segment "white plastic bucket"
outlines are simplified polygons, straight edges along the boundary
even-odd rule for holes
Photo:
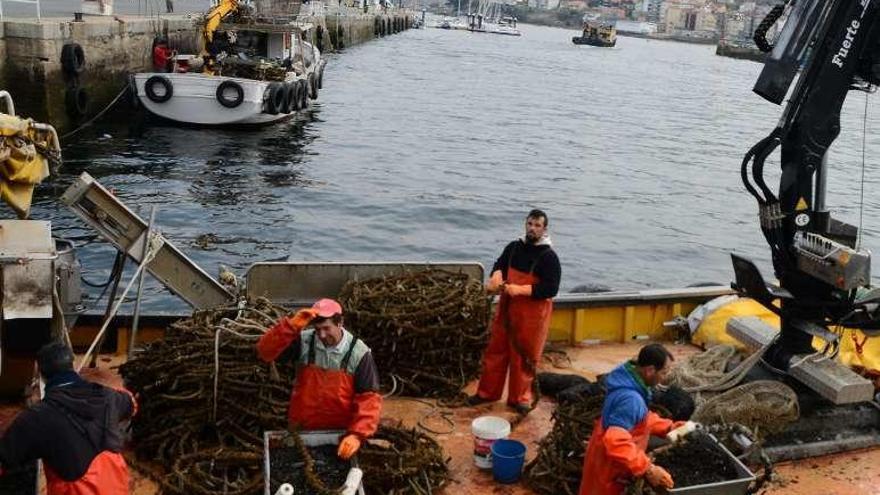
[[[472,433],[474,436],[474,461],[476,466],[482,469],[492,469],[491,446],[497,440],[507,438],[511,430],[511,426],[509,422],[503,418],[492,416],[481,416],[472,421]]]

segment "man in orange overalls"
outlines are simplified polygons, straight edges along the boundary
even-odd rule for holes
[[[284,317],[257,341],[258,356],[265,362],[275,361],[290,347],[297,366],[296,380],[291,394],[288,418],[291,425],[307,430],[330,429],[343,429],[347,432],[339,442],[338,456],[347,460],[358,451],[363,441],[374,434],[378,427],[382,401],[379,389],[378,372],[370,350],[363,341],[355,337],[343,327],[342,307],[336,300],[322,298],[309,309],[300,310],[292,317]],[[311,324],[313,329],[305,330]]]
[[[552,307],[552,299],[558,292],[561,270],[558,258],[552,248],[548,230],[548,217],[543,211],[535,209],[528,213],[525,224],[525,236],[508,244],[494,265],[487,288],[490,293],[499,292],[500,296],[492,326],[490,339],[483,357],[481,377],[477,393],[467,399],[470,406],[501,399],[505,382],[509,375],[507,404],[521,414],[527,414],[532,408],[533,395],[531,389],[548,334]]]
[[[651,398],[651,388],[662,382],[671,367],[672,354],[660,344],[648,344],[641,349],[636,360],[623,363],[608,374],[605,380],[607,390],[601,417],[596,420],[587,448],[579,495],[618,495],[623,493],[627,482],[637,477],[644,477],[651,486],[667,489],[673,488],[673,479],[665,469],[652,463],[646,452],[649,436],[666,436],[669,432],[685,423],[664,419],[647,408]]]
[[[0,440],[0,462],[3,468],[12,468],[37,459],[43,459],[47,495],[125,495],[129,493],[129,472],[121,452],[123,445],[121,422],[133,416],[138,409],[133,395],[124,389],[116,390],[84,380],[73,368],[74,356],[67,344],[54,342],[40,348],[37,357],[40,373],[45,381],[45,393],[42,400],[19,414]]]

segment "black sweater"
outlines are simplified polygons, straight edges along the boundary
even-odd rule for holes
[[[103,451],[120,452],[123,446],[122,434],[119,423],[131,415],[134,405],[129,395],[97,384],[86,382],[71,372],[73,382],[62,386],[48,387],[42,401],[19,414],[0,441],[0,461],[5,466],[13,467],[40,458],[66,481],[75,481],[84,475],[94,458]]]
[[[508,244],[493,266],[492,273],[501,269],[505,282],[508,278],[507,269],[509,265],[517,270],[527,273],[531,272],[540,279],[533,287],[532,297],[536,299],[547,299],[557,296],[561,275],[561,269],[558,257],[551,246],[544,244],[538,245],[528,244],[519,239]]]

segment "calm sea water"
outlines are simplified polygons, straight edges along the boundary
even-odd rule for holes
[[[569,30],[523,25],[521,38],[436,30],[414,30],[361,45],[332,56],[326,72],[324,89],[307,117],[255,131],[176,128],[134,117],[130,123],[100,123],[66,145],[64,176],[53,185],[41,187],[32,218],[52,219],[58,234],[75,239],[89,281],[107,279],[114,251],[53,198],[81,171],[88,171],[146,218],[152,204],[158,207],[157,221],[164,233],[212,275],[222,263],[240,274],[253,262],[267,260],[347,261],[370,260],[473,260],[490,266],[506,242],[521,234],[524,213],[535,206],[546,210],[563,269],[563,291],[585,283],[619,289],[677,287],[700,282],[728,283],[732,276],[729,255],[732,251],[755,258],[770,277],[769,252],[758,229],[755,204],[739,181],[739,164],[745,151],[773,128],[782,110],[750,92],[762,65],[715,56],[712,47],[620,37],[616,49],[573,46]],[[841,220],[858,223],[864,95],[851,94],[843,115],[843,133],[830,153],[829,204]],[[864,222],[867,247],[880,247],[877,185],[878,116],[869,106]],[[172,311],[184,305],[152,282],[147,288],[147,310]],[[217,238],[206,246],[196,241],[209,233]]]

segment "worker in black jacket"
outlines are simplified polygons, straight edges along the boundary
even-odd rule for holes
[[[127,390],[116,390],[83,380],[73,369],[74,356],[66,343],[49,343],[38,351],[38,364],[45,383],[45,394],[42,401],[20,413],[0,440],[0,462],[3,467],[13,467],[39,459],[43,460],[47,483],[47,495],[121,495],[129,493],[129,476],[127,466],[121,454],[123,439],[120,423],[135,414],[137,407],[135,399]]]
[[[531,410],[533,396],[531,390],[536,371],[548,335],[552,306],[552,298],[557,294],[561,275],[561,267],[557,256],[553,249],[548,231],[548,217],[543,211],[534,209],[526,217],[525,236],[508,244],[494,265],[486,289],[491,293],[499,293],[500,297],[492,325],[489,343],[483,357],[481,378],[477,392],[467,400],[470,405],[500,400],[509,372],[507,404],[520,413],[525,415]]]

